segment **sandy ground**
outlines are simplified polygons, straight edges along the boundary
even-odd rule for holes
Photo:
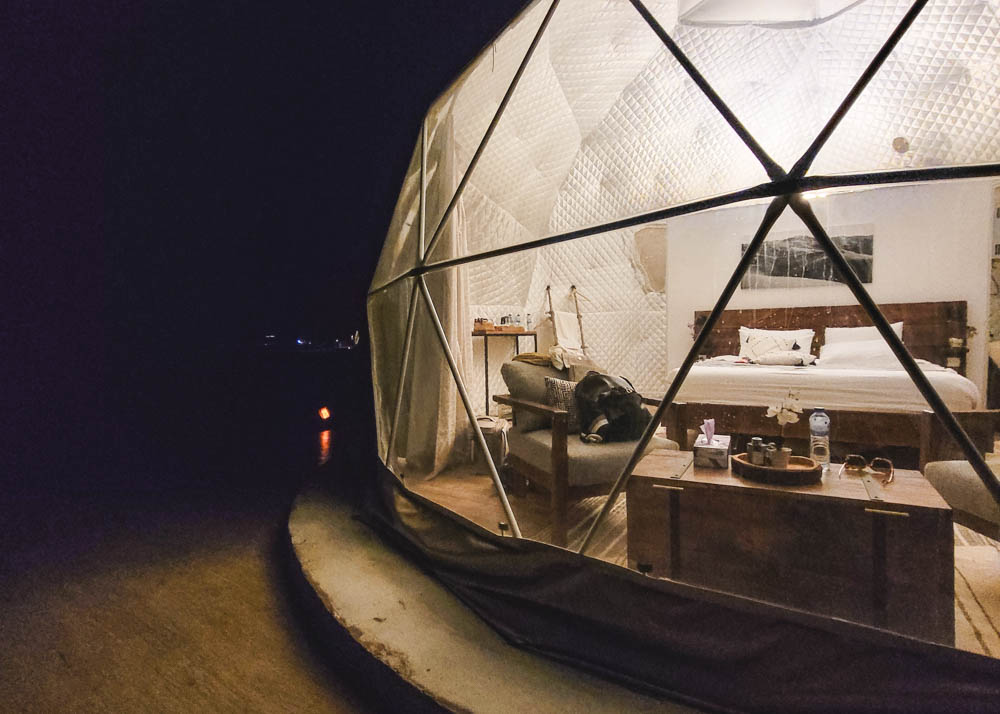
[[[375,710],[344,664],[319,652],[303,632],[294,612],[279,554],[290,493],[285,489],[255,487],[247,492],[226,488],[93,497],[80,493],[64,493],[23,500],[4,516],[0,587],[0,697],[5,711],[198,712],[363,712]]]

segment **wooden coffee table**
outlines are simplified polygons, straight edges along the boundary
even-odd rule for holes
[[[759,484],[733,475],[729,470],[694,467],[691,452],[655,450],[637,465],[627,487],[628,566],[654,575],[821,614],[838,617],[949,645],[954,643],[954,554],[951,509],[919,471],[897,469],[893,484],[866,486],[858,476],[838,475],[839,465],[828,470],[820,484],[796,487]]]

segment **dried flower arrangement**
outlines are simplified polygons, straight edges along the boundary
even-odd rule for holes
[[[799,416],[803,411],[800,405],[797,393],[790,390],[781,402],[767,407],[766,417],[776,418],[778,424],[783,427],[787,424],[799,422]]]

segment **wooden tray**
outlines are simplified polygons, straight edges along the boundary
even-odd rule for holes
[[[742,453],[731,456],[731,469],[733,473],[747,479],[763,483],[787,485],[805,485],[819,482],[822,477],[823,469],[820,463],[808,457],[791,456],[788,469],[784,469],[751,464],[746,453]]]

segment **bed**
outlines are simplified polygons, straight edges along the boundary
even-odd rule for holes
[[[825,407],[834,422],[834,442],[912,450],[914,464],[922,469],[927,461],[957,456],[956,447],[905,372],[899,369],[849,368],[828,369],[821,366],[778,366],[727,362],[723,356],[740,354],[740,326],[780,331],[809,328],[815,331],[810,353],[819,355],[827,327],[864,327],[872,324],[860,306],[819,306],[807,307],[724,311],[701,351],[707,359],[693,366],[665,420],[669,435],[688,449],[698,426],[706,418],[715,418],[717,433],[808,439],[807,418],[783,426],[766,414],[767,407],[781,402],[792,391],[807,416],[812,407]],[[889,322],[903,322],[902,338],[939,394],[983,453],[992,451],[994,432],[998,426],[998,411],[985,411],[979,389],[964,376],[967,305],[964,301],[880,304]],[[694,328],[697,335],[709,312],[695,312]]]
[[[678,396],[682,401],[740,404],[768,406],[789,391],[796,393],[802,406],[885,411],[923,411],[928,405],[907,373],[901,370],[846,368],[829,369],[821,366],[779,366],[733,363],[709,360],[693,367]],[[929,362],[922,366],[927,377],[949,408],[955,411],[977,410],[981,407],[979,390],[971,381],[954,371],[941,368],[934,369]],[[670,375],[671,380],[678,370],[673,370]]]

